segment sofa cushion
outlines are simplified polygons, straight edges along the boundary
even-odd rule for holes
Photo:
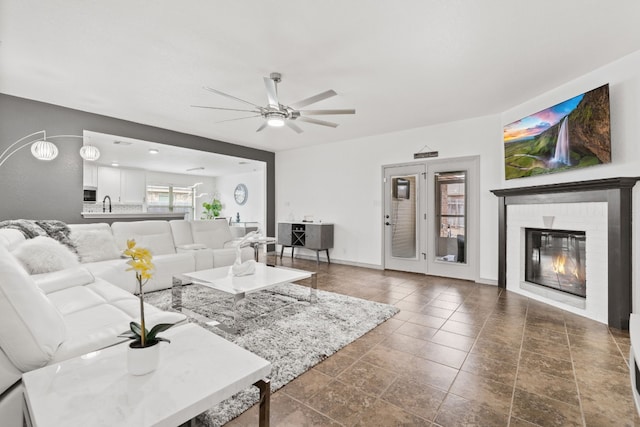
[[[0,231],[0,245],[5,246],[8,250],[12,250],[20,244],[26,240],[26,238],[23,233],[16,229],[6,228],[2,228]]]
[[[213,251],[213,268],[216,268],[226,266],[233,265],[237,256],[237,248],[225,248],[223,249],[218,249]],[[254,259],[254,250],[250,247],[244,247],[240,249],[241,253],[241,262]]]
[[[69,237],[70,233],[70,229],[67,224],[61,221],[57,220],[36,220],[35,223],[41,228],[45,231],[47,236],[52,238],[70,249],[73,253],[77,252],[75,246]]]
[[[114,237],[110,230],[102,230],[98,229],[94,230],[74,230],[71,234],[71,239],[75,246],[80,259],[84,263],[120,258],[121,252],[116,245]]]
[[[111,227],[118,248],[122,250],[126,249],[126,244],[127,240],[134,239],[138,246],[149,249],[153,255],[176,254],[171,228],[168,221],[154,220],[147,220],[145,221],[123,222],[114,222]]]
[[[179,274],[191,272],[196,270],[195,257],[190,253],[176,253],[178,254],[168,255],[154,256],[153,261],[155,268],[153,276],[144,286],[144,292],[150,292],[158,290],[171,288],[174,276]]]
[[[3,393],[14,384],[20,382],[22,374],[13,364],[8,358],[4,352],[0,348],[0,395],[2,395],[4,400]],[[5,424],[10,425],[22,426],[21,422],[17,424]],[[6,422],[6,419],[2,418],[2,415],[0,415],[0,419],[4,422]],[[0,414],[2,414],[2,410],[0,408]]]
[[[72,235],[74,231],[96,230],[101,230],[111,232],[111,226],[107,223],[87,223],[85,224],[68,224]]]
[[[180,253],[154,256],[152,261],[155,267],[152,279],[145,286],[145,292],[163,289],[169,289],[172,285],[172,279],[174,275],[183,273],[196,271],[196,265],[195,258],[191,252],[186,253]],[[82,266],[90,271],[95,277],[104,279],[114,285],[131,293],[138,293],[137,284],[134,271],[128,271],[127,259],[123,258],[115,260],[110,260],[84,264]]]
[[[169,223],[172,231],[174,242],[176,247],[182,247],[186,245],[194,244],[192,236],[191,227],[191,221],[181,220],[170,220]]]
[[[51,238],[43,236],[39,236],[32,239],[27,240],[15,248],[12,252],[15,257],[20,261],[30,274],[37,274],[58,271],[78,266],[79,262],[77,256],[66,246]]]
[[[67,338],[53,358],[53,362],[59,361],[110,346],[126,340],[118,336],[129,329],[129,323],[133,320],[139,320],[140,314],[139,298],[105,281],[98,278],[93,283],[80,287],[65,289],[48,295],[52,301],[64,311],[64,321],[67,327]],[[155,307],[145,303],[145,318],[148,329],[159,323],[179,323],[185,321],[185,316],[179,313],[163,311]]]
[[[83,267],[90,271],[94,277],[103,279],[112,284],[130,293],[134,293],[135,289],[135,272],[126,270],[130,267],[126,263],[127,259],[121,258],[121,259],[101,261],[90,263],[82,264]]]
[[[226,242],[233,240],[228,223],[224,220],[203,220],[201,221],[195,221],[191,222],[191,227],[193,243],[201,243],[212,249],[218,249],[223,248]]]
[[[15,366],[23,372],[29,371],[45,365],[52,357],[66,337],[66,331],[61,313],[55,308],[12,254],[4,247],[0,246],[0,305],[0,347]]]
[[[95,280],[93,275],[85,268],[81,267],[76,267],[60,271],[35,275],[30,276],[36,283],[37,286],[46,294],[74,286],[82,286],[91,283]]]

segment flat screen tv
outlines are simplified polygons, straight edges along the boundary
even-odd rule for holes
[[[609,89],[608,84],[579,95],[553,106],[504,126],[503,132],[505,163],[505,179],[511,179],[558,172],[611,162],[610,114]]]

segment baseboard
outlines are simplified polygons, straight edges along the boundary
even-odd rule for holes
[[[498,286],[498,281],[493,279],[482,278],[478,278],[480,279],[476,280],[476,283],[489,285]]]
[[[349,265],[350,266],[366,268],[378,270],[383,270],[383,267],[380,265],[365,263],[355,262],[346,260],[336,259],[332,257],[330,261],[333,264]],[[315,255],[311,255],[299,254],[296,253],[293,258],[314,261],[318,260]],[[326,263],[326,255],[324,258],[322,251],[320,254],[320,263]],[[278,255],[279,258],[279,252]]]
[[[350,261],[346,260],[336,259],[332,257],[331,259],[331,263],[372,269],[379,270],[384,270],[384,267],[381,265],[365,263]],[[480,278],[475,281],[475,283],[489,285],[498,286],[498,281],[494,279]],[[300,254],[296,253],[293,258],[313,261],[316,261],[316,256],[312,255]],[[321,252],[320,262],[326,262],[326,257],[323,257]],[[279,257],[279,252],[276,251],[275,255]],[[273,251],[268,254],[272,255]]]

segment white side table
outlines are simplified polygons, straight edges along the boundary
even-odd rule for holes
[[[260,388],[260,426],[269,426],[270,383],[265,378],[271,371],[270,362],[194,324],[189,324],[172,328],[161,335],[171,339],[171,344],[162,343],[159,369],[147,375],[135,376],[128,374],[126,364],[127,343],[118,345],[23,374],[26,402],[25,417],[36,427],[109,426],[176,426],[191,420],[217,403],[252,385]]]

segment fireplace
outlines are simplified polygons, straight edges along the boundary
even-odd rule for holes
[[[530,285],[556,295],[564,295],[569,299],[583,301],[584,309],[568,306],[545,298],[544,302],[620,329],[628,329],[631,310],[632,289],[632,189],[640,177],[619,177],[526,187],[492,190],[499,200],[498,218],[499,222],[498,286],[535,298],[539,298],[522,289],[522,282],[526,286],[525,273],[526,263],[521,251],[526,249],[524,239],[519,239],[526,228],[549,227],[545,220],[554,215],[558,220],[551,224],[559,230],[585,230],[589,238],[585,250],[588,257],[586,264],[589,288],[585,299],[539,285]],[[596,211],[600,219],[591,223],[591,214]],[[569,206],[576,206],[575,210]]]
[[[529,282],[581,297],[586,299],[586,236],[584,231],[573,231],[549,229],[525,228],[525,280]]]

